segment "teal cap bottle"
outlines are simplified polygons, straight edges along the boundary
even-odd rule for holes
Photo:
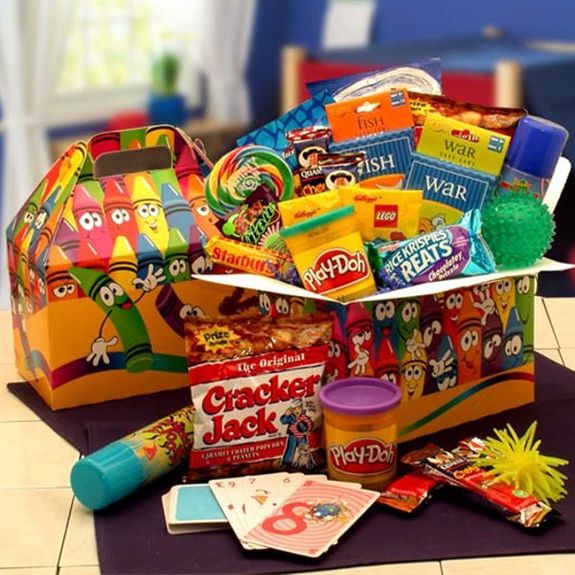
[[[77,461],[71,470],[70,483],[74,494],[83,505],[93,510],[102,509],[124,498],[145,484],[166,473],[177,465],[189,454],[193,441],[193,408],[188,406],[92,453]]]

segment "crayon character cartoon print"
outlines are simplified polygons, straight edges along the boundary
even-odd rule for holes
[[[334,317],[333,329],[332,334],[332,338],[329,343],[328,358],[326,365],[325,373],[326,381],[331,382],[344,377],[348,376],[346,342],[341,327],[340,321],[335,312],[332,312]]]
[[[349,359],[350,361],[348,365],[349,373],[353,376],[369,376],[373,375],[372,357],[373,349],[373,328],[370,314],[367,311],[360,303],[353,303],[348,306],[348,312],[346,322],[346,330]]]
[[[78,283],[84,292],[102,311],[105,315],[96,338],[92,343],[91,350],[86,360],[96,368],[100,363],[108,365],[112,362],[108,354],[108,348],[117,344],[119,339],[122,345],[126,371],[134,373],[141,372],[151,368],[153,363],[153,356],[149,336],[144,322],[134,303],[122,287],[114,281],[105,273],[95,270],[77,267],[72,267],[69,271],[70,276]],[[104,338],[103,331],[104,327],[109,320],[117,334],[108,339]]]

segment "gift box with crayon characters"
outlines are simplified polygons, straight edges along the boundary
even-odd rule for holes
[[[282,117],[242,137],[236,147],[212,165],[181,131],[165,126],[103,134],[71,147],[55,164],[14,219],[7,233],[16,349],[19,370],[54,409],[191,385],[187,367],[212,381],[208,368],[188,366],[184,338],[186,321],[195,318],[262,314],[274,317],[328,313],[334,322],[322,384],[349,376],[383,378],[402,388],[398,439],[405,440],[534,401],[533,315],[536,274],[546,269],[565,269],[542,258],[553,237],[552,214],[542,198],[567,136],[558,126],[528,116],[526,110],[490,108],[453,102],[436,93],[413,93],[403,67],[400,80],[408,85],[378,94],[362,90],[358,98],[344,80],[315,88],[313,97]],[[500,176],[520,158],[524,169],[536,174],[541,187],[519,195],[502,186]],[[211,361],[218,361],[219,348],[228,349],[230,330],[207,329],[198,337]],[[529,164],[525,150],[537,149],[544,127],[547,155],[539,150]],[[563,187],[559,180],[545,199]]]
[[[399,440],[404,441],[444,428],[533,401],[534,397],[534,305],[535,277],[529,275],[503,278],[494,282],[420,296],[367,302],[354,302],[344,306],[328,305],[336,319],[326,369],[327,382],[348,377],[375,377],[392,382],[402,389],[402,400],[398,414]]]
[[[100,134],[89,141],[74,143],[52,167],[13,220],[7,234],[16,361],[19,372],[54,409],[150,393],[186,385],[186,364],[183,339],[183,319],[188,315],[231,314],[253,305],[258,300],[243,290],[205,284],[189,279],[192,273],[209,273],[212,264],[201,247],[199,221],[207,231],[211,225],[204,198],[201,160],[189,139],[181,131],[168,126]]]

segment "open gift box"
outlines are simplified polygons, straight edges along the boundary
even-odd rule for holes
[[[328,308],[336,317],[327,372],[328,379],[352,375],[372,375],[397,381],[405,393],[400,412],[400,440],[405,440],[533,401],[535,380],[533,354],[535,276],[542,271],[564,269],[569,266],[546,260],[531,268],[484,276],[443,281],[371,296],[345,305],[269,278],[245,274],[207,274],[210,264],[201,247],[198,224],[204,231],[213,225],[204,199],[200,161],[193,143],[180,131],[167,125],[98,135],[86,143],[76,143],[56,162],[10,224],[8,231],[8,260],[10,272],[15,350],[18,370],[35,388],[53,410],[189,386],[182,325],[186,315],[235,315],[239,313],[306,313],[309,309]],[[559,195],[570,167],[563,161],[547,195],[551,201]]]

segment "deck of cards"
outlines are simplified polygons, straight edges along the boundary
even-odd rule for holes
[[[229,523],[218,502],[208,484],[191,484],[189,485],[176,485],[162,497],[162,501],[167,531],[173,535],[206,531],[229,528]]]
[[[179,533],[221,528],[229,524],[245,549],[252,550],[271,548],[309,557],[318,557],[328,550],[378,498],[379,492],[362,489],[361,484],[330,481],[323,475],[308,475],[287,472],[263,475],[211,480],[208,485],[190,485],[176,486],[165,497],[166,519],[169,531]]]

